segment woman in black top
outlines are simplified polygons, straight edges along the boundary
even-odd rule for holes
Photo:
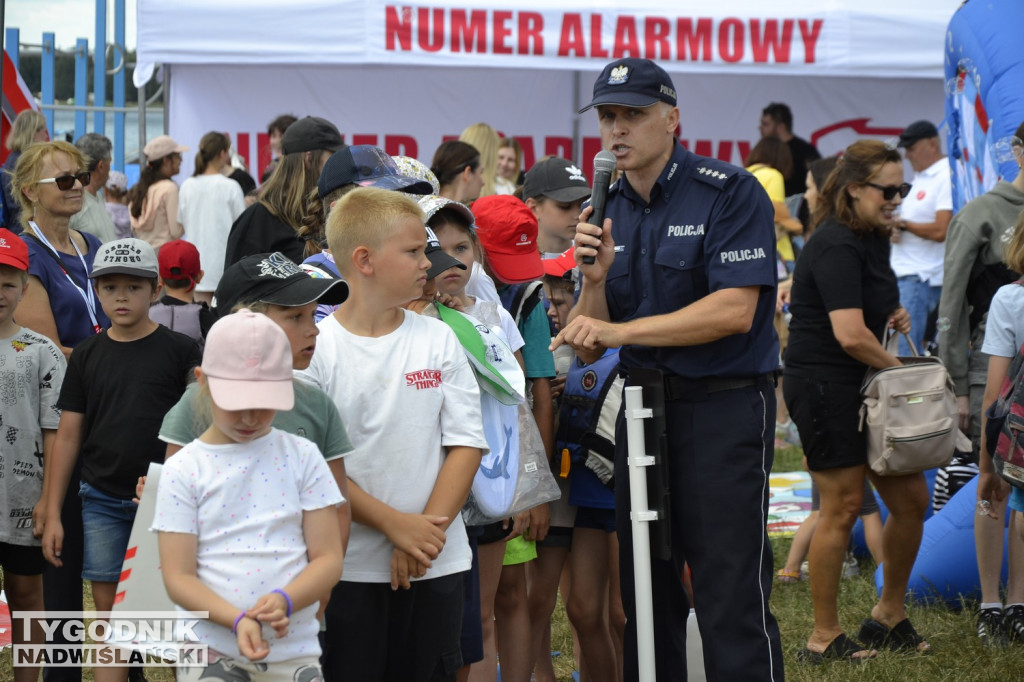
[[[876,141],[860,141],[850,146],[821,189],[815,220],[818,227],[796,263],[790,309],[792,316],[785,366],[784,398],[801,436],[808,465],[821,494],[820,521],[810,545],[811,588],[815,625],[801,658],[813,663],[832,658],[872,658],[875,653],[845,636],[838,622],[837,601],[839,578],[852,528],[861,506],[864,475],[868,475],[891,511],[883,536],[884,586],[880,599],[862,624],[859,637],[866,646],[925,651],[929,648],[906,618],[904,600],[908,579],[920,542],[929,495],[923,474],[881,477],[868,470],[866,434],[859,430],[860,389],[867,367],[884,368],[901,364],[879,341],[888,326],[902,333],[910,330],[909,316],[900,304],[896,278],[889,265],[889,234],[895,211],[910,188],[903,181],[903,166],[899,153]]]

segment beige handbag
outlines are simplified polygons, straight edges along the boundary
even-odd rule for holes
[[[959,443],[962,450],[970,450],[970,441],[959,431],[957,405],[952,381],[939,357],[919,356],[908,336],[913,356],[899,358],[904,365],[879,370],[869,369],[862,387],[863,403],[860,414],[860,428],[867,431],[869,467],[877,474],[894,476],[915,473],[947,465]],[[886,350],[895,355],[898,346],[897,335],[892,332],[886,342]]]

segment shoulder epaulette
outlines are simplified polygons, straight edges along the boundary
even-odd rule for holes
[[[693,178],[722,190],[729,178],[733,176],[738,169],[727,164],[711,159],[705,159],[694,166],[691,174]]]

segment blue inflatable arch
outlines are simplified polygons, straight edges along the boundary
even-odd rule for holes
[[[1010,147],[1014,132],[1024,120],[1024,52],[1021,47],[1020,33],[1024,28],[1024,3],[1019,0],[969,0],[956,11],[948,27],[945,49],[946,106],[947,141],[953,176],[953,207],[956,212],[967,202],[991,188],[999,178],[1010,180],[1016,177],[1019,168]]]

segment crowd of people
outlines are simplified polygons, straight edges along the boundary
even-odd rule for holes
[[[896,147],[865,139],[828,160],[795,134],[790,107],[774,102],[761,112],[761,138],[740,168],[689,152],[676,138],[679,119],[674,82],[656,62],[628,57],[604,67],[587,105],[618,168],[599,224],[592,224],[588,177],[570,160],[549,156],[524,169],[519,145],[480,122],[438,147],[429,165],[367,145],[350,146],[325,118],[280,116],[269,125],[273,159],[258,188],[220,132],[198,140],[194,177],[175,182],[186,148],[164,134],[146,144],[140,180],[132,187],[111,167],[110,141],[98,134],[52,143],[32,111],[17,118],[8,141],[0,248],[0,363],[5,396],[0,414],[18,433],[0,470],[0,495],[7,504],[0,556],[11,611],[81,611],[84,579],[100,612],[111,610],[140,495],[155,495],[162,580],[171,599],[183,609],[210,612],[195,634],[210,647],[209,665],[235,680],[497,680],[552,682],[550,617],[560,591],[572,626],[581,680],[638,680],[636,603],[622,388],[636,385],[657,398],[669,499],[668,553],[651,555],[656,678],[677,679],[686,667],[686,627],[695,594],[707,680],[783,680],[780,629],[768,605],[773,584],[810,579],[814,626],[797,658],[805,664],[873,659],[881,648],[927,654],[931,646],[909,621],[903,602],[931,496],[922,474],[880,477],[867,468],[860,389],[866,369],[897,366],[907,352],[940,352],[957,387],[963,428],[975,441],[940,475],[937,505],[978,474],[979,637],[993,646],[1024,638],[1024,584],[1011,578],[1004,612],[999,583],[1003,520],[1010,509],[1020,530],[1024,496],[999,479],[983,446],[982,406],[991,403],[1022,340],[1024,172],[952,214],[948,168],[934,124],[909,124]],[[768,480],[777,446],[801,445],[815,486],[814,512],[796,536],[788,562],[776,573],[766,527]],[[870,523],[868,543],[886,578],[879,598],[851,638],[840,621],[837,597],[857,516]],[[526,474],[547,479],[559,499],[513,505]],[[96,681],[142,679],[141,668],[97,667]],[[1024,535],[1010,533],[1011,574],[1024,556]],[[80,669],[51,668],[47,682],[81,681]],[[16,644],[41,643],[39,626],[13,632]],[[146,491],[149,463],[165,463],[159,488]],[[908,334],[908,348],[895,354],[885,342],[888,333]],[[201,680],[210,672],[182,665],[178,679]],[[877,491],[890,512],[884,528],[878,518]],[[35,680],[39,671],[22,666],[14,680]],[[916,175],[904,183],[902,148]]]

